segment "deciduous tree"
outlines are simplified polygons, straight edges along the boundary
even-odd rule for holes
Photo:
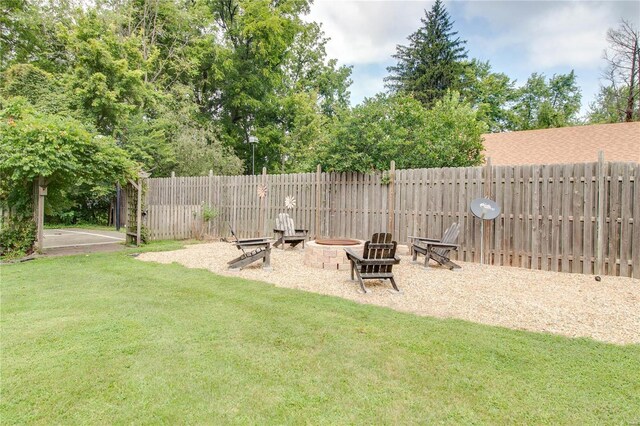
[[[517,97],[517,91],[515,87],[515,81],[509,78],[506,74],[493,72],[489,63],[472,59],[465,68],[465,73],[463,77],[461,93],[464,99],[470,103],[472,107],[476,109],[478,119],[486,124],[489,132],[500,132],[508,129],[513,120],[511,108]]]
[[[450,167],[458,167],[476,165],[481,162],[482,141],[481,136],[486,130],[485,125],[477,120],[476,113],[470,105],[462,101],[458,93],[452,91],[437,101],[431,109],[427,109],[418,101],[409,96],[397,95],[379,95],[354,108],[352,112],[344,111],[328,141],[320,147],[319,160],[325,170],[366,172],[387,169],[391,160],[395,160],[397,168]]]
[[[43,177],[50,188],[51,196],[55,197],[55,192],[64,192],[80,185],[86,185],[95,190],[101,187],[111,188],[116,181],[123,181],[127,178],[135,176],[138,166],[128,158],[126,152],[117,147],[114,139],[96,133],[76,120],[67,117],[38,113],[22,98],[14,98],[10,100],[1,100],[0,119],[0,201],[12,207],[28,205],[31,195],[31,186],[36,178]]]
[[[626,97],[628,93],[628,88],[624,86],[617,88],[611,86],[601,86],[594,101],[590,103],[587,115],[587,121],[592,124],[603,123],[617,123],[625,121],[626,110],[627,106]]]
[[[618,96],[623,95],[625,100],[624,121],[635,121],[640,119],[640,31],[628,21],[623,19],[617,29],[609,29],[607,33],[607,40],[609,44],[609,49],[605,51],[605,58],[607,65],[604,76],[611,88],[608,94]],[[614,102],[618,104],[619,100]]]
[[[553,75],[547,83],[546,77],[542,74],[533,73],[528,79],[526,84],[516,92],[517,96],[513,109],[512,121],[508,127],[512,130],[527,130],[560,127],[577,124],[577,118],[580,108],[581,95],[580,90],[576,83],[576,74],[572,71],[568,74]]]

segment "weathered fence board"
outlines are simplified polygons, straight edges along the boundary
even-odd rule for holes
[[[494,264],[546,270],[591,274],[596,273],[640,277],[640,174],[638,163],[600,163],[524,166],[494,166],[459,168],[402,170],[373,174],[322,172],[282,175],[228,176],[149,178],[146,205],[146,225],[150,239],[172,239],[191,238],[202,223],[202,208],[209,205],[219,213],[204,229],[215,236],[228,237],[230,225],[241,238],[272,235],[277,214],[287,211],[298,226],[309,229],[310,235],[321,237],[345,237],[365,239],[375,232],[392,232],[399,243],[407,243],[409,235],[440,237],[451,222],[460,222],[461,230],[457,259],[480,262],[480,220],[469,213],[471,200],[484,196],[494,199],[503,209],[496,221],[485,224],[485,261]],[[295,197],[296,205],[292,210],[285,207],[286,196]],[[260,197],[257,190],[263,185],[267,196]]]

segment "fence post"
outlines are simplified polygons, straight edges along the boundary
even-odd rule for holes
[[[393,159],[390,164],[389,176],[388,203],[388,221],[387,232],[389,232],[399,236],[399,233],[395,233],[395,216],[394,218],[395,212],[395,162]]]
[[[43,233],[44,219],[44,209],[45,197],[47,194],[47,189],[44,183],[44,178],[40,176],[37,181],[35,191],[36,201],[35,199],[36,204],[35,208],[36,218],[36,230],[37,234],[36,241],[36,247],[39,252],[43,249],[43,241],[44,237]]]
[[[40,202],[38,181],[37,179],[33,181],[32,190],[33,208],[32,213],[32,217],[33,221],[36,226],[35,245],[35,250],[41,250],[41,241],[39,237],[39,200]]]
[[[605,219],[605,180],[604,155],[603,151],[599,151],[598,156],[598,161],[596,173],[597,179],[597,188],[598,194],[597,198],[596,221],[596,254],[595,273],[599,274],[603,273],[604,267],[603,235]]]
[[[232,228],[236,233],[237,237],[241,235],[237,227],[237,203],[238,189],[240,182],[239,183],[240,178],[237,176],[233,176],[232,199],[232,209],[231,213],[232,215],[231,220]]]
[[[171,238],[176,238],[177,231],[176,227],[177,219],[177,203],[176,196],[177,198],[176,189],[176,178],[175,171],[171,171],[171,186],[170,193],[169,216],[169,232],[173,237]]]
[[[142,210],[142,203],[143,181],[141,177],[138,180],[137,202],[136,221],[136,245],[139,246],[141,245],[141,228],[142,214],[141,216]]]
[[[315,239],[321,238],[321,208],[322,204],[321,201],[321,184],[322,172],[321,165],[318,163],[316,171],[316,183],[315,206]]]
[[[207,205],[209,209],[213,209],[212,205],[212,201],[213,179],[213,170],[209,170],[208,180],[207,203]],[[212,230],[212,224],[213,218],[210,218],[207,222],[207,235],[211,236]]]
[[[493,232],[493,220],[486,220],[483,225],[484,227],[484,234],[481,243],[484,250],[480,250],[484,255],[480,263],[491,264],[493,262],[489,262],[491,255],[491,248],[490,246],[491,236]],[[488,199],[493,199],[492,186],[492,169],[491,158],[487,157],[485,166],[483,172],[483,196]]]
[[[267,233],[265,229],[265,225],[266,221],[264,204],[266,200],[267,195],[266,194],[263,196],[259,196],[259,228],[260,230],[259,235],[263,235]],[[267,188],[266,184],[267,176],[267,171],[266,167],[262,167],[262,172],[261,185],[265,188]]]

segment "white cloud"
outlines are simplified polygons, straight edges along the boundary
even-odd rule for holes
[[[489,2],[471,2],[457,3],[463,5],[463,15],[465,20],[479,19],[487,23],[486,33],[494,33],[494,37],[479,35],[477,40],[479,44],[497,56],[506,49],[517,50],[525,55],[521,58],[532,68],[537,68],[598,66],[601,62],[602,52],[606,45],[606,32],[608,28],[616,26],[620,18],[633,9],[627,2],[579,2],[575,1],[547,2],[507,2],[491,1]]]
[[[469,41],[470,56],[490,61],[498,72],[503,72],[522,81],[532,72],[553,73],[579,69],[579,79],[589,85],[583,104],[589,103],[591,92],[595,93],[608,28],[617,27],[620,18],[629,19],[637,25],[640,18],[640,1],[491,1],[446,1],[445,5],[455,23],[453,29],[460,32],[461,37]],[[319,22],[330,40],[327,46],[327,55],[345,65],[354,65],[352,99],[356,103],[383,90],[383,78],[398,44],[407,45],[407,36],[419,28],[424,12],[432,7],[433,1],[393,1],[315,0],[307,20]]]
[[[602,52],[606,45],[606,34],[610,22],[616,19],[610,16],[611,10],[598,5],[590,7],[584,4],[571,3],[557,11],[548,11],[542,18],[539,23],[532,23],[537,31],[532,28],[533,36],[528,48],[530,61],[543,67],[568,66],[574,67],[585,66],[598,66],[602,57]]]
[[[336,58],[343,64],[352,65],[373,63],[387,61],[395,53],[396,45],[406,43],[406,37],[418,28],[425,9],[431,8],[431,2],[381,1],[335,1],[319,0],[312,5],[308,20],[322,23],[323,29],[331,39],[327,46],[327,53],[330,58]]]

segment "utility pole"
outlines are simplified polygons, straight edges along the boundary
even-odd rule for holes
[[[258,142],[258,138],[255,136],[251,135],[248,140],[252,147],[252,175],[256,174],[255,173],[255,146]]]

